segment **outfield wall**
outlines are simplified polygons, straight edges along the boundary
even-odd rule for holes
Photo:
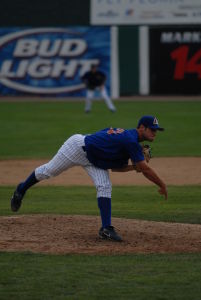
[[[1,4],[0,19],[0,96],[25,96],[84,97],[85,93],[80,77],[86,69],[90,67],[90,63],[95,62],[107,74],[107,89],[113,99],[121,96],[146,95],[201,95],[201,70],[200,66],[201,54],[201,25],[196,25],[196,20],[200,20],[201,12],[201,5],[198,0],[192,1],[190,10],[182,12],[188,14],[188,19],[176,13],[172,17],[175,24],[171,25],[163,24],[167,18],[167,13],[161,16],[160,25],[156,25],[157,19],[155,15],[145,14],[142,8],[145,2],[139,1],[139,8],[144,18],[152,18],[150,25],[144,24],[141,19],[140,24],[134,24],[135,9],[125,9],[121,1],[94,1],[99,5],[104,3],[105,11],[100,11],[95,15],[104,22],[98,26],[90,26],[90,0],[84,1],[79,0],[69,1],[60,0],[56,2],[52,0],[39,3],[35,1],[31,5],[25,0],[14,2],[2,0]],[[33,50],[16,50],[21,38],[21,49],[24,40],[31,40]],[[68,48],[71,44],[72,49],[54,52],[55,44],[61,43],[60,49],[65,42]],[[147,1],[154,8],[153,12],[157,12],[156,1]],[[121,14],[114,14],[116,6],[121,6]],[[179,9],[179,1],[172,3],[174,9]],[[26,30],[33,30],[32,35],[26,36]],[[159,1],[162,8],[168,0]],[[13,39],[5,38],[13,33]],[[186,24],[180,25],[182,17]],[[63,33],[67,30],[75,31],[70,33]],[[121,17],[121,22],[114,21]],[[46,48],[50,52],[44,54]],[[125,1],[128,7],[129,1]]]

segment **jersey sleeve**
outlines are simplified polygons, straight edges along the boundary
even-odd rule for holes
[[[134,142],[129,144],[128,143],[127,150],[128,152],[132,161],[135,163],[142,161],[144,161],[144,157],[142,149],[142,146],[138,143],[136,142],[135,144]]]

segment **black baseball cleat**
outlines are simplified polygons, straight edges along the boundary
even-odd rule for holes
[[[122,240],[122,238],[118,235],[113,226],[108,226],[105,228],[101,227],[99,231],[99,236],[101,239],[110,240],[121,242]]]
[[[21,206],[22,200],[24,196],[24,193],[21,193],[16,189],[11,199],[11,209],[13,212],[17,212]]]

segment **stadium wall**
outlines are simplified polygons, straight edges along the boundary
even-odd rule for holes
[[[107,72],[110,68],[108,75],[108,87],[113,97],[123,96],[142,95],[199,95],[201,92],[201,74],[200,70],[201,44],[201,34],[200,25],[178,25],[164,25],[136,26],[129,25],[113,26],[115,34],[111,36],[110,55],[107,56],[109,60]],[[62,0],[54,1],[52,0],[39,2],[37,0],[31,3],[24,0],[14,2],[2,0],[0,14],[0,29],[11,28],[16,28],[16,30],[27,28],[56,27],[66,28],[70,26],[86,27],[90,27],[90,4],[90,0],[82,1],[83,0],[66,1]],[[99,41],[103,44],[104,35],[97,36]],[[2,47],[0,50],[0,62],[2,62]],[[95,55],[92,51],[90,53],[92,60]],[[131,15],[132,18],[132,11],[128,11]],[[91,26],[95,28],[100,26]],[[69,96],[77,96],[73,94]]]

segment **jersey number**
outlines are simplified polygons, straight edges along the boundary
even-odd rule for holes
[[[111,127],[107,132],[107,134],[119,134],[125,131],[123,130],[125,129],[120,128],[114,129]]]

